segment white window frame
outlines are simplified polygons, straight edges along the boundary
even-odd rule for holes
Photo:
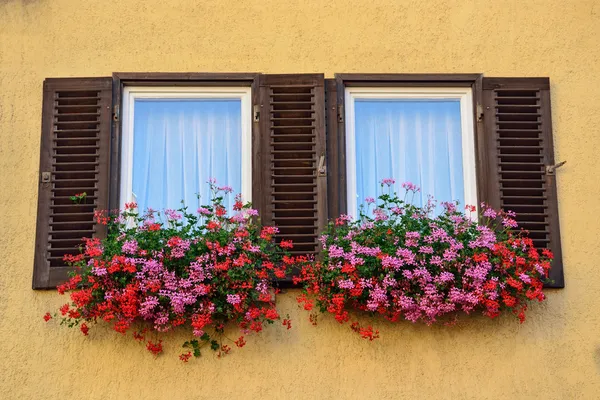
[[[464,199],[466,204],[478,207],[477,200],[477,191],[475,157],[474,118],[472,89],[468,87],[350,87],[345,89],[345,114],[346,122],[345,129],[346,150],[347,214],[353,217],[358,217],[356,184],[355,119],[355,99],[437,99],[460,100],[462,150],[464,189]]]
[[[250,202],[252,198],[252,138],[251,87],[162,87],[126,86],[123,90],[122,131],[121,136],[120,195],[120,205],[123,210],[126,202],[134,201],[132,189],[133,165],[134,123],[135,99],[237,99],[241,100],[241,150],[242,186],[241,193],[243,202]]]

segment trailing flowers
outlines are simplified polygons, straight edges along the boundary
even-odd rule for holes
[[[409,183],[402,184],[406,194],[401,198],[392,191],[393,179],[385,179],[381,183],[383,193],[377,200],[368,198],[356,221],[344,215],[331,222],[320,239],[323,249],[322,262],[304,264],[295,282],[303,284],[304,292],[298,299],[307,311],[316,307],[319,312],[333,314],[340,323],[349,322],[351,310],[380,315],[393,322],[405,320],[430,324],[440,320],[453,323],[458,314],[479,311],[491,318],[510,310],[523,323],[528,302],[532,300],[544,301],[543,282],[547,279],[552,255],[549,250],[538,252],[525,231],[518,231],[514,213],[494,210],[482,203],[479,215],[474,215],[477,207],[467,206],[464,213],[457,208],[457,203],[441,203],[443,211],[438,213],[436,201],[430,199],[424,207],[412,205],[410,200],[420,189]],[[351,328],[365,338],[373,340],[380,334],[370,326],[362,326],[356,321],[351,323]],[[311,314],[311,321],[316,321],[316,314]]]
[[[229,217],[223,204],[223,196],[232,191],[227,187],[217,187],[214,181],[210,183],[214,197],[211,205],[198,208],[196,213],[191,213],[184,207],[179,210],[166,210],[162,213],[150,209],[140,216],[134,203],[127,204],[125,210],[119,213],[96,212],[97,221],[108,226],[106,239],[86,239],[82,254],[65,256],[65,260],[76,268],[76,272],[69,281],[57,288],[61,294],[69,293],[70,301],[61,307],[59,318],[69,326],[78,326],[84,335],[88,335],[89,326],[99,321],[111,324],[114,330],[122,334],[130,333],[134,339],[144,343],[147,350],[156,355],[163,351],[162,341],[156,338],[158,333],[165,332],[179,326],[187,326],[192,332],[192,338],[184,344],[185,351],[179,358],[186,362],[193,356],[200,356],[202,347],[208,346],[220,356],[229,353],[231,346],[243,347],[246,343],[245,335],[251,332],[260,332],[265,326],[281,319],[272,298],[274,278],[283,278],[295,260],[284,253],[293,245],[288,240],[276,245],[274,237],[278,229],[271,226],[259,227],[256,222],[258,212],[236,197],[233,216]],[[240,336],[229,345],[223,342],[226,325],[231,322],[238,325],[241,331]],[[282,323],[289,328],[291,323],[286,318]],[[53,317],[48,313],[43,317],[47,321]]]

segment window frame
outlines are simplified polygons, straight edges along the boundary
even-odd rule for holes
[[[345,167],[347,187],[346,200],[348,214],[356,218],[358,207],[356,203],[356,197],[351,194],[356,192],[356,162],[355,100],[360,99],[405,99],[409,100],[416,99],[444,99],[459,100],[460,104],[462,159],[464,186],[464,198],[465,204],[477,207],[478,203],[477,194],[477,185],[475,159],[475,136],[474,129],[473,98],[472,89],[466,86],[458,87],[443,87],[380,86],[376,87],[345,87],[345,118],[346,146],[345,151],[346,163]]]
[[[252,114],[251,88],[243,86],[165,86],[161,87],[151,86],[127,86],[123,88],[122,132],[121,137],[120,184],[119,192],[120,208],[124,209],[125,203],[133,200],[130,196],[124,197],[128,193],[132,193],[134,124],[135,114],[135,100],[141,99],[239,99],[241,103],[241,150],[242,186],[241,191],[243,202],[252,202]]]
[[[482,86],[483,74],[387,74],[337,73],[334,78],[326,82],[328,105],[327,109],[328,119],[327,127],[328,169],[329,184],[328,188],[329,208],[329,219],[348,213],[347,194],[346,145],[346,134],[345,97],[347,88],[370,87],[387,87],[392,88],[405,87],[429,88],[434,87],[441,88],[454,87],[458,88],[469,87],[472,93],[476,180],[477,188],[477,205],[489,198],[489,194],[493,189],[492,184],[486,177],[489,173],[487,164],[483,162],[490,146],[490,141],[486,141],[483,123],[482,98]]]
[[[263,182],[261,160],[261,150],[260,129],[256,114],[255,108],[259,101],[259,73],[165,73],[159,72],[153,73],[115,72],[112,77],[113,83],[113,121],[111,143],[109,196],[109,208],[118,209],[121,205],[121,175],[123,144],[123,124],[125,119],[120,110],[124,111],[125,89],[131,87],[141,87],[154,88],[158,91],[163,89],[172,90],[176,88],[183,90],[209,90],[217,88],[228,88],[249,90],[250,110],[251,152],[248,156],[251,164],[251,196],[253,207],[263,213],[266,202],[261,193],[261,185],[256,183]]]

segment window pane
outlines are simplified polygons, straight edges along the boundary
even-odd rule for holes
[[[199,205],[210,202],[210,193],[207,182],[211,178],[216,178],[220,186],[227,185],[233,188],[235,194],[241,193],[241,101],[236,99],[203,99],[186,100],[182,99],[136,99],[134,111],[134,137],[132,190],[140,210],[145,210],[148,206],[158,211],[167,208],[180,209],[182,199],[191,211],[195,211]],[[226,197],[225,204],[230,210],[233,204],[233,194]]]
[[[376,197],[381,194],[380,181],[384,178],[391,177],[396,180],[395,190],[402,195],[404,192],[400,185],[404,182],[412,182],[421,188],[421,192],[414,197],[413,204],[424,205],[427,201],[427,196],[431,195],[440,201],[458,200],[464,205],[464,190],[461,125],[460,100],[450,100],[356,99],[355,104],[355,132],[357,205],[363,204],[366,197]]]

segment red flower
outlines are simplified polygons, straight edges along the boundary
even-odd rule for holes
[[[147,350],[149,351],[156,356],[161,353],[162,353],[163,349],[162,344],[162,340],[160,340],[156,343],[153,343],[153,342],[149,340],[147,343]]]
[[[76,255],[66,254],[63,257],[63,261],[67,262],[68,263],[76,263],[83,260],[85,256],[81,253]]]
[[[47,323],[51,318],[52,320],[52,317],[48,311],[43,317],[43,318]]]
[[[242,347],[246,344],[246,341],[244,340],[244,336],[240,336],[234,343],[236,344],[236,346],[241,348]]]
[[[85,307],[90,301],[92,297],[92,293],[91,289],[84,289],[78,291],[72,292],[70,297],[77,307]]]
[[[69,304],[65,304],[59,308],[60,311],[63,316],[67,314],[69,312],[69,308],[70,308]]]
[[[368,326],[367,328],[361,328],[359,332],[362,337],[362,338],[371,340],[372,341],[378,338],[379,338],[379,332],[377,331],[373,331],[373,330],[372,326]]]
[[[343,311],[335,314],[335,318],[339,323],[343,323],[348,321],[349,319],[349,315],[347,311]]]
[[[274,309],[269,309],[264,312],[265,318],[269,319],[270,320],[275,320],[279,318],[279,316],[276,310]]]
[[[179,359],[185,363],[187,363],[191,357],[192,355],[191,351],[186,353],[184,353],[179,356]]]
[[[153,223],[153,224],[148,225],[148,231],[157,231],[161,229],[161,225],[157,223]]]
[[[120,333],[125,334],[127,330],[128,330],[130,326],[130,322],[129,322],[125,320],[119,320],[114,324],[113,329],[116,331]]]
[[[233,208],[235,211],[239,211],[243,208],[243,204],[241,200],[237,199],[236,200],[234,204]]]
[[[273,235],[277,233],[279,231],[278,228],[271,226],[266,226],[262,228],[260,236],[263,239],[271,241]]]
[[[291,329],[292,325],[291,327],[291,320],[289,319],[284,319],[282,323],[282,325],[286,326],[288,330]]]
[[[474,254],[473,256],[473,260],[476,262],[484,262],[488,261],[488,257],[487,254],[483,254],[484,253],[480,254]]]
[[[351,274],[349,273],[353,273],[356,269],[354,266],[348,263],[346,263],[342,266],[341,271],[341,272]]]
[[[307,299],[304,303],[304,310],[310,311],[312,310],[314,305],[312,301]]]
[[[523,289],[523,283],[520,281],[518,281],[512,277],[509,277],[506,281],[507,284],[512,287],[520,291]]]
[[[274,271],[275,277],[281,279],[285,278],[286,274],[286,270],[284,269],[278,269]]]
[[[220,227],[220,224],[217,222],[210,220],[207,224],[207,229],[210,230],[215,230]]]
[[[88,336],[88,332],[89,330],[88,326],[84,323],[83,323],[80,328],[80,329],[84,336]]]
[[[293,247],[293,242],[290,240],[281,240],[280,245],[281,248],[288,249],[292,249]]]

